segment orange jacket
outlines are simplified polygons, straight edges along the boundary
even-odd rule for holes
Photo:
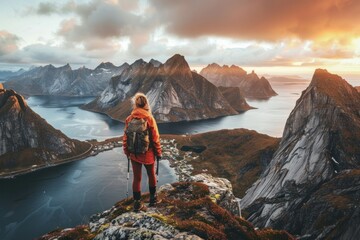
[[[155,160],[155,156],[161,156],[162,152],[160,142],[160,137],[156,121],[149,111],[142,108],[136,108],[132,111],[131,115],[126,118],[123,139],[123,147],[124,153],[128,156],[130,155],[131,160],[133,160],[143,164],[153,164]],[[128,123],[134,118],[138,118],[145,119],[147,122],[150,134],[151,140],[150,138],[151,143],[150,147],[148,151],[142,154],[137,154],[135,157],[135,154],[129,153],[127,145],[127,137],[125,132],[128,126]]]

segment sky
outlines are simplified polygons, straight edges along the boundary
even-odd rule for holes
[[[16,70],[22,67],[27,68],[33,65],[42,65],[51,64],[59,66],[69,63],[74,69],[83,66],[93,68],[102,62],[110,61],[119,66],[125,62],[131,63],[140,58],[148,61],[153,58],[163,62],[176,53],[183,54],[192,68],[198,70],[210,63],[237,65],[248,71],[254,70],[261,74],[286,75],[311,75],[316,68],[325,68],[338,74],[353,75],[360,75],[360,1],[354,0],[226,0],[78,0],[53,1],[39,0],[0,0],[0,70]]]

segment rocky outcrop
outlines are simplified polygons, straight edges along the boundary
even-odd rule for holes
[[[105,113],[111,117],[123,121],[130,113],[132,108],[131,103],[131,98],[138,92],[142,92],[146,94],[149,100],[154,117],[160,122],[171,122],[197,120],[217,117],[238,114],[230,105],[218,89],[218,88],[201,76],[191,71],[183,56],[177,54],[170,58],[163,64],[157,67],[152,63],[147,63],[141,59],[138,60],[128,67],[118,76],[112,78],[109,85],[99,97],[89,104],[84,106],[84,109]]]
[[[360,155],[359,141],[360,137],[360,95],[355,89],[339,76],[331,74],[325,70],[317,69],[308,88],[303,92],[294,109],[288,118],[280,145],[266,171],[261,177],[247,192],[242,201],[243,206],[247,208],[249,220],[259,227],[272,227],[285,229],[294,234],[306,237],[306,239],[357,239],[351,237],[359,234],[359,225],[351,223],[359,221],[358,205],[356,203],[359,199],[360,194],[359,179]]]
[[[12,90],[5,90],[0,85],[0,176],[5,176],[12,173],[21,172],[33,168],[35,169],[41,167],[52,165],[60,162],[67,158],[73,157],[83,153],[90,148],[90,144],[70,139],[60,132],[51,126],[43,119],[29,108],[23,97]]]
[[[69,64],[58,68],[51,65],[49,65],[42,67],[36,67],[17,76],[14,76],[8,79],[4,84],[6,88],[15,90],[22,94],[29,95],[50,95],[73,96],[98,96],[106,87],[111,77],[119,74],[129,65],[126,63],[119,67],[114,66],[112,63],[106,62],[108,63],[102,63],[93,70],[84,67],[74,70],[72,70]]]
[[[225,98],[236,111],[241,112],[247,111],[248,110],[253,108],[246,102],[246,101],[239,88],[237,87],[219,87],[220,92],[222,93]]]
[[[267,99],[273,96],[276,96],[277,94],[272,88],[270,84],[267,79],[263,77],[259,78],[257,74],[253,71],[249,74],[241,68],[234,65],[230,66],[224,65],[222,67],[215,63],[213,63],[201,70],[200,74],[217,86],[230,87],[239,87],[244,96],[248,98]]]
[[[245,220],[233,214],[219,205],[223,204],[224,208],[230,206],[230,210],[234,210],[233,206],[223,203],[231,203],[234,197],[231,191],[231,185],[228,180],[214,178],[209,175],[202,174],[193,177],[193,182],[180,182],[171,184],[167,184],[161,187],[158,192],[158,196],[161,201],[156,208],[149,208],[144,212],[135,213],[131,212],[133,199],[126,199],[119,202],[109,210],[103,212],[92,216],[88,225],[80,226],[72,229],[58,230],[45,235],[40,238],[41,240],[66,238],[89,239],[192,239],[285,239],[295,239],[284,231],[274,231],[269,229],[263,230],[254,230],[253,226]],[[149,195],[144,195],[143,200],[148,201]]]
[[[360,91],[360,86],[356,86],[355,88],[359,93]]]

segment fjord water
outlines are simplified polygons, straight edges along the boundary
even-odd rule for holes
[[[115,203],[126,196],[126,181],[127,161],[120,147],[93,157],[59,166],[42,170],[12,179],[0,180],[0,239],[32,239],[59,227],[64,228],[86,223],[92,214],[108,209]],[[310,81],[295,81],[293,82],[272,83],[274,90],[280,94],[266,101],[248,100],[250,105],[257,108],[238,115],[203,121],[159,124],[160,133],[172,133],[176,134],[197,133],[228,128],[246,128],[280,138],[287,118],[294,106],[301,93],[307,86]],[[102,114],[94,113],[81,110],[79,106],[94,99],[86,97],[82,98],[37,96],[26,100],[31,108],[56,128],[73,138],[84,140],[94,138],[100,140],[121,135],[124,125]],[[162,161],[160,173],[161,175],[159,185],[176,181],[177,177],[166,161]],[[146,175],[143,174],[143,192],[147,188]],[[131,192],[131,183],[129,187]]]

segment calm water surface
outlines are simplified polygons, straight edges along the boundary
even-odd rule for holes
[[[87,222],[91,215],[109,208],[126,195],[126,180],[127,162],[121,147],[83,160],[35,172],[7,180],[0,180],[0,239],[32,239],[58,227],[64,228]],[[294,106],[301,93],[307,86],[310,81],[299,81],[301,82],[272,83],[274,89],[279,95],[265,101],[248,100],[249,105],[258,108],[239,115],[203,121],[166,124],[159,124],[160,133],[173,133],[177,134],[192,133],[197,133],[222,129],[243,128],[252,129],[273,136],[281,137],[287,118]],[[101,140],[111,137],[122,135],[124,125],[104,115],[81,110],[79,106],[92,100],[94,98],[44,97],[30,97],[27,101],[31,108],[56,128],[73,138],[83,140],[95,138]],[[176,181],[177,177],[166,161],[161,162],[159,185]],[[147,181],[143,181],[143,191],[147,191]],[[353,85],[360,85],[358,81],[354,81]],[[144,174],[143,179],[148,179]]]

